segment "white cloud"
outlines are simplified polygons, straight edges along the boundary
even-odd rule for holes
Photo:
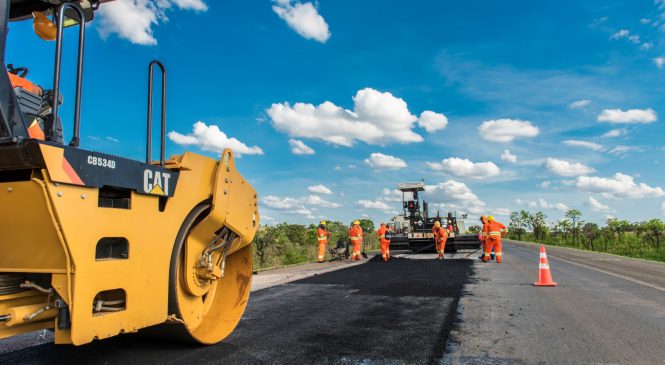
[[[651,21],[651,19],[646,18],[642,18],[641,20],[640,18],[640,23],[643,24],[649,24]]]
[[[572,176],[585,175],[590,173],[595,172],[595,169],[578,162],[570,162],[553,158],[548,157],[544,163],[544,167],[551,172],[558,175],[563,176]]]
[[[468,212],[474,214],[482,214],[486,208],[484,202],[480,200],[478,196],[464,183],[453,180],[448,180],[437,185],[425,185],[426,193],[430,196],[429,200],[435,203],[439,203],[439,206],[463,212]]]
[[[315,151],[310,147],[303,142],[299,140],[293,139],[288,140],[291,150],[291,152],[295,155],[311,155],[315,154]]]
[[[659,56],[654,58],[653,57],[652,61],[656,66],[657,68],[662,69],[665,67],[665,57],[661,56]]]
[[[331,36],[328,25],[324,18],[318,12],[317,7],[310,2],[302,3],[298,1],[288,0],[277,0],[276,3],[272,8],[275,13],[288,24],[288,26],[298,33],[298,34],[307,39],[313,39],[324,44]]]
[[[542,198],[539,198],[538,201],[522,201],[521,199],[517,199],[516,202],[519,205],[525,205],[531,208],[537,208],[551,210],[558,210],[564,212],[570,209],[568,206],[562,203],[551,203]]]
[[[334,168],[335,171],[341,171],[342,169],[342,167],[338,165],[337,164]]]
[[[589,149],[595,151],[603,151],[604,147],[601,145],[597,143],[587,141],[573,140],[565,140],[563,143],[566,145],[575,147],[579,147]]]
[[[445,129],[448,123],[448,119],[444,114],[438,113],[431,111],[423,111],[420,116],[418,120],[418,125],[424,128],[428,133],[432,133],[441,130]]]
[[[589,205],[593,211],[602,212],[610,212],[613,210],[607,205],[605,205],[600,202],[594,198],[590,196],[589,196],[587,200],[587,205]]]
[[[373,168],[378,170],[379,169],[396,170],[408,167],[405,161],[399,158],[390,155],[386,155],[381,153],[372,153],[364,162]]]
[[[637,198],[658,197],[665,196],[665,191],[659,187],[652,187],[643,183],[637,184],[632,176],[620,173],[616,173],[613,177],[609,178],[582,176],[577,177],[573,184],[578,190],[593,193],[600,193],[609,198]]]
[[[431,168],[435,170],[441,171],[456,177],[467,178],[480,179],[495,176],[500,173],[500,169],[492,162],[483,162],[475,163],[467,159],[453,158],[448,158],[439,163],[427,162],[427,165]]]
[[[613,129],[607,132],[602,135],[603,138],[612,138],[621,136],[627,134],[627,130],[623,128],[619,128],[621,129]]]
[[[630,34],[629,30],[623,29],[622,29],[611,35],[610,39],[618,39],[627,38]]]
[[[651,42],[645,42],[640,46],[640,50],[647,51],[653,48],[653,43]]]
[[[112,34],[116,34],[121,38],[128,40],[132,43],[142,45],[156,45],[157,41],[154,36],[154,32],[152,28],[162,22],[169,21],[165,13],[175,4],[177,8],[184,10],[193,10],[199,12],[206,11],[208,6],[201,0],[162,0],[158,1],[140,0],[117,0],[112,2],[102,4],[98,12],[100,19],[98,29],[101,37],[105,39]]]
[[[665,215],[665,203],[664,201],[661,205],[660,210],[661,210],[661,214]]]
[[[497,208],[492,210],[493,211],[493,215],[504,216],[508,217],[510,216],[512,212],[510,209],[504,208]]]
[[[360,200],[357,203],[361,206],[366,209],[380,210],[384,211],[388,211],[392,208],[387,204],[385,203],[380,201]]]
[[[618,155],[621,156],[633,151],[640,151],[640,147],[630,146],[618,145],[610,150],[609,153],[614,155]]]
[[[540,188],[546,190],[550,188],[551,186],[551,181],[544,181],[540,184]]]
[[[484,121],[478,128],[478,132],[483,139],[492,142],[511,142],[518,138],[536,137],[539,133],[539,129],[532,124],[531,122],[527,121],[508,119],[499,119],[495,120]]]
[[[220,153],[226,148],[231,148],[235,154],[239,157],[244,154],[253,155],[264,155],[263,150],[257,146],[250,147],[235,138],[229,138],[225,133],[221,131],[217,125],[211,125],[209,126],[199,120],[193,126],[192,133],[185,135],[172,131],[168,133],[169,139],[175,143],[182,146],[196,146],[205,151]]]
[[[341,207],[341,204],[325,200],[319,196],[317,195],[309,195],[309,196],[304,199],[304,200],[307,204],[328,208],[337,208]]]
[[[605,109],[597,116],[597,121],[602,122],[606,122],[614,124],[646,124],[658,121],[657,120],[657,114],[653,109],[650,108],[646,109],[632,109],[625,111],[618,109]]]
[[[384,188],[382,192],[382,197],[380,198],[384,201],[391,202],[401,202],[402,200],[402,192],[396,189],[390,190],[392,189]]]
[[[120,142],[120,140],[116,138],[109,136],[107,136],[106,139],[111,142],[118,143]]]
[[[591,100],[586,99],[582,99],[571,103],[568,108],[575,109],[583,108],[591,104]]]
[[[325,186],[321,184],[317,184],[319,185],[310,186],[308,187],[308,191],[315,194],[323,194],[328,195],[332,194],[332,190]]]
[[[501,157],[502,161],[506,162],[515,163],[517,162],[517,156],[513,154],[511,154],[509,150],[508,151],[507,149],[502,152]]]
[[[273,126],[278,130],[284,132],[293,137],[299,137],[323,140],[328,143],[350,147],[357,141],[378,145],[385,145],[389,143],[403,143],[422,142],[423,138],[412,130],[418,118],[410,113],[406,102],[388,92],[382,93],[369,87],[358,91],[354,97],[354,111],[346,110],[328,101],[317,106],[307,103],[296,103],[292,106],[287,102],[274,104],[266,111],[272,120]]]
[[[293,198],[287,197],[282,198],[277,196],[267,195],[262,198],[262,202],[267,206],[274,209],[285,210],[290,210],[297,209],[301,207],[301,205],[298,200]]]

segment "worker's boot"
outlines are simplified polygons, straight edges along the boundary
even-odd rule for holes
[[[437,259],[438,260],[442,260],[443,258],[443,254],[439,253]]]

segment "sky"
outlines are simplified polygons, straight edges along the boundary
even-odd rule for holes
[[[552,222],[562,218],[567,209],[580,209],[584,220],[601,223],[609,217],[638,221],[665,216],[665,152],[661,117],[665,109],[665,0],[605,1],[461,1],[322,0],[316,1],[270,0],[118,0],[101,6],[93,22],[87,26],[82,115],[82,147],[141,160],[145,155],[147,63],[159,58],[168,68],[167,155],[193,151],[216,159],[225,146],[235,149],[238,169],[259,192],[261,223],[314,223],[321,219],[348,221],[363,217],[383,222],[401,211],[401,196],[395,192],[397,183],[424,180],[428,190],[423,195],[432,208],[476,216],[490,213],[507,223],[512,210],[544,211]],[[11,23],[5,62],[30,68],[29,79],[47,87],[52,84],[54,44],[38,39],[29,22]],[[66,29],[63,86],[65,104],[61,110],[66,137],[71,129],[76,29]]]

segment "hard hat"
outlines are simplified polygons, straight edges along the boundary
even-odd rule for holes
[[[488,218],[487,219],[491,221],[494,221],[494,217],[491,215],[490,215],[486,217]]]
[[[32,13],[34,19],[33,23],[33,27],[34,31],[40,38],[44,40],[49,41],[55,40],[56,37],[57,27],[44,13],[36,11]]]
[[[353,225],[359,225],[360,223],[360,221],[359,220],[355,220],[353,223]]]
[[[321,220],[323,221],[320,221],[320,225],[326,225],[326,221],[325,220]]]
[[[434,226],[436,227],[440,227],[441,225],[442,224],[438,221],[435,221]]]

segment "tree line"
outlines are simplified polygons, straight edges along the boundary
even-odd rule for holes
[[[627,256],[661,261],[665,261],[665,250],[663,246],[665,239],[665,224],[661,219],[655,218],[647,221],[631,222],[614,218],[608,218],[603,226],[583,220],[582,212],[576,209],[571,209],[564,213],[564,218],[554,223],[548,224],[546,221],[547,215],[541,211],[534,213],[524,210],[512,212],[510,217],[509,232],[510,238],[522,241],[530,241],[553,245],[564,246]]]
[[[281,223],[274,226],[268,226],[264,225],[259,228],[252,243],[255,269],[280,266],[316,261],[318,248],[317,233],[318,224],[303,225],[297,224]],[[336,247],[338,240],[345,244],[348,242],[348,232],[351,225],[336,221],[328,221],[327,226],[330,236],[327,247]],[[360,219],[360,225],[363,230],[366,251],[374,250],[379,248],[379,244],[374,223],[367,219]]]

